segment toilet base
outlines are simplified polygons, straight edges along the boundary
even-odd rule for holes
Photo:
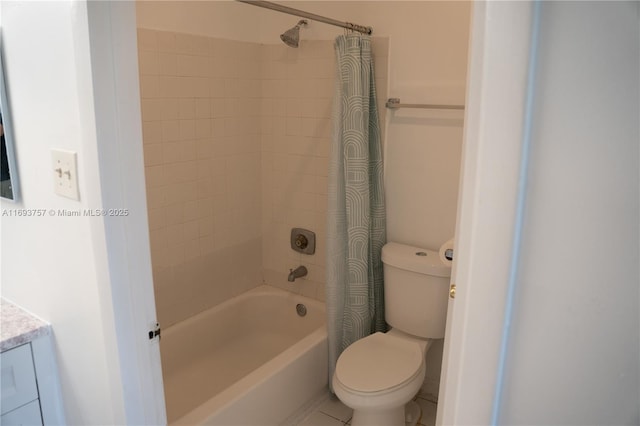
[[[404,408],[405,414],[405,426],[416,426],[420,420],[422,413],[419,405],[415,401],[411,401],[406,404]]]
[[[376,410],[369,409],[367,410],[354,410],[354,411],[351,423],[352,426],[405,426],[405,415],[404,406],[393,408],[394,409]]]
[[[415,401],[411,401],[404,406],[389,410],[354,410],[353,416],[351,422],[351,426],[416,426],[422,414],[419,406]]]

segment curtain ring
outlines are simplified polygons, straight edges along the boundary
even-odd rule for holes
[[[355,33],[354,28],[354,24],[353,24],[349,22],[345,22],[346,26],[345,28],[345,32],[347,35],[351,35]]]

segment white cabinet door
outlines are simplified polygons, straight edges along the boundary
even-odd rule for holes
[[[34,400],[38,399],[38,393],[30,343],[23,345],[7,351],[0,354],[1,376],[0,383],[1,381],[1,414],[5,414]]]
[[[43,424],[40,412],[40,407],[39,402],[36,400],[21,407],[1,416],[0,419],[0,425],[5,426],[33,426],[35,425],[42,426]]]

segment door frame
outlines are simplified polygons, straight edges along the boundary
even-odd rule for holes
[[[456,298],[449,301],[437,424],[491,424],[495,400],[495,391],[498,380],[509,276],[513,266],[517,210],[527,92],[527,70],[532,39],[531,28],[533,10],[531,2],[474,2],[472,15],[463,152],[456,229],[456,258],[452,272],[452,281],[457,287]],[[96,111],[107,115],[96,117],[98,132],[118,142],[114,144],[100,144],[101,163],[105,165],[101,175],[106,207],[114,202],[144,210],[145,214],[132,216],[119,222],[105,220],[110,256],[110,270],[124,394],[127,424],[166,424],[159,345],[139,337],[156,320],[145,200],[140,198],[144,188],[139,87],[137,64],[135,4],[131,2],[88,2],[91,43]],[[111,263],[111,254],[116,259],[119,250],[131,257]],[[100,55],[111,67],[100,65]]]
[[[456,285],[455,299],[449,299],[437,419],[436,425],[495,424],[495,414],[499,412],[501,376],[509,322],[510,289],[517,266],[518,239],[527,160],[524,142],[528,136],[527,119],[528,86],[533,76],[529,70],[531,53],[535,47],[533,32],[534,2],[474,2],[471,23],[464,136],[455,241],[456,253],[451,282]]]
[[[156,324],[156,313],[151,264],[144,169],[137,44],[135,2],[127,1],[120,2],[86,1],[88,24],[95,117],[90,117],[95,120],[102,204],[107,209],[126,209],[126,214],[104,216],[104,233],[107,252],[111,300],[102,303],[111,308],[116,334],[119,380],[114,380],[114,385],[122,388],[111,391],[114,396],[121,397],[126,424],[150,424],[159,425],[167,423],[158,336],[149,339],[149,332]]]

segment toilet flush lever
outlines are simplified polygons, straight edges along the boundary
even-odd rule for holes
[[[449,297],[452,299],[456,298],[455,297],[456,291],[456,286],[455,284],[451,284],[450,287]]]

